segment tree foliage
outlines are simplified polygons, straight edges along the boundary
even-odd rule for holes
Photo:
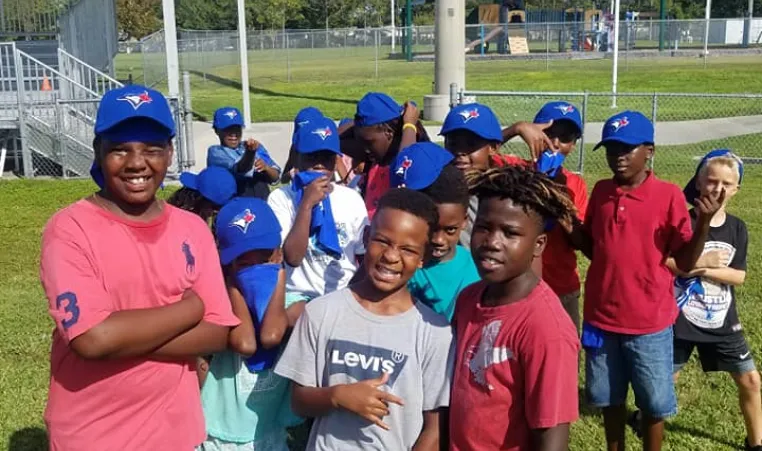
[[[121,32],[131,38],[140,38],[158,30],[162,27],[160,16],[161,10],[161,0],[117,0],[116,5],[118,26]]]

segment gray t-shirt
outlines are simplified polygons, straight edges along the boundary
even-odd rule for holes
[[[308,303],[275,369],[276,373],[301,385],[311,387],[325,387],[351,383],[379,377],[382,371],[389,373],[389,379],[383,389],[403,399],[404,408],[390,403],[390,415],[382,420],[391,427],[389,432],[348,411],[336,410],[316,419],[311,431],[307,450],[408,450],[412,448],[423,427],[423,412],[449,405],[450,385],[454,360],[453,335],[447,320],[420,302],[404,313],[393,316],[376,315],[363,308],[347,288],[316,299]]]
[[[479,205],[478,197],[472,195],[470,198],[469,204],[467,212],[467,219],[466,224],[460,235],[460,244],[466,248],[470,250],[470,243],[473,227],[478,209],[478,203]]]

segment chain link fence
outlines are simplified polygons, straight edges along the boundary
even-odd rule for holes
[[[545,103],[558,100],[570,102],[578,108],[583,118],[584,132],[575,152],[564,162],[567,169],[583,174],[589,183],[610,176],[604,152],[591,150],[600,139],[603,124],[607,118],[620,111],[627,110],[641,111],[655,123],[656,152],[652,163],[654,171],[664,178],[683,182],[694,170],[699,159],[710,150],[718,148],[729,148],[743,158],[748,167],[747,172],[751,177],[761,173],[758,167],[762,162],[762,94],[690,94],[668,93],[621,93],[614,97],[611,93],[589,92],[512,92],[460,91],[453,101],[457,103],[470,103],[477,101],[490,107],[504,126],[523,120],[531,120]],[[515,139],[503,146],[503,152],[529,157],[525,143]]]
[[[319,81],[338,64],[370,79],[391,75],[392,68],[387,69],[386,62],[404,58],[408,32],[413,59],[417,61],[433,61],[435,34],[434,26],[350,29],[292,30],[272,30],[250,31],[246,34],[251,81]],[[612,55],[613,23],[604,19],[582,22],[552,22],[513,24],[466,24],[466,40],[462,48],[471,59],[515,58],[543,62],[548,70],[555,60],[562,64],[570,59],[595,60],[609,59]],[[619,38],[621,66],[626,70],[630,65],[651,64],[654,57],[702,56],[705,40],[710,55],[733,55],[762,54],[762,19],[739,19],[621,21]],[[180,67],[204,78],[235,79],[239,74],[238,34],[236,30],[178,30],[178,45]],[[130,54],[121,55],[121,69],[132,74],[134,81],[162,87],[166,80],[165,33],[161,30],[128,47]],[[507,37],[508,33],[526,39],[529,54],[509,55]],[[704,64],[711,64],[711,58],[702,58]],[[123,72],[118,78],[127,79]]]

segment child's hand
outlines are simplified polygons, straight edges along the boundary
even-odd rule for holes
[[[253,138],[248,138],[245,143],[245,147],[246,151],[253,152],[254,152],[259,148],[260,144],[258,141]]]
[[[302,203],[311,208],[313,207],[325,199],[332,190],[331,179],[327,176],[324,175],[314,180],[305,188]]]
[[[389,426],[382,421],[382,418],[389,415],[389,403],[394,403],[403,406],[403,401],[398,397],[379,389],[383,385],[387,382],[389,377],[388,373],[384,372],[378,378],[366,380],[351,384],[336,386],[333,391],[332,400],[333,405],[337,408],[342,408],[355,414],[377,425],[385,430],[390,430]]]
[[[696,268],[723,268],[728,266],[730,258],[729,252],[725,250],[718,250],[716,251],[711,251],[704,254],[700,257],[696,264]]]
[[[702,196],[695,201],[695,206],[699,215],[699,220],[704,221],[710,221],[723,205],[725,200],[726,192],[724,188],[723,188],[719,195],[715,196],[710,194],[711,195]]]
[[[263,160],[256,158],[253,165],[255,171],[258,172],[262,172],[266,171],[269,167],[268,165],[263,162]]]
[[[283,249],[279,248],[274,250],[268,261],[269,263],[276,264],[282,264],[283,262],[283,255],[282,250]]]
[[[550,139],[545,133],[545,131],[552,126],[553,122],[552,120],[546,123],[537,124],[526,122],[521,122],[516,126],[516,130],[521,138],[528,146],[532,157],[532,161],[536,162],[541,154],[547,149],[553,150],[557,150]]]
[[[404,104],[404,111],[402,116],[403,124],[407,123],[416,124],[419,120],[420,116],[420,112],[415,103],[411,101],[409,101]]]

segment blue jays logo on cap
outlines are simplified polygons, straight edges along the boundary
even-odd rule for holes
[[[629,121],[627,116],[623,116],[623,117],[616,119],[609,124],[613,128],[615,133],[619,131],[621,129],[629,125]]]
[[[555,108],[559,110],[564,116],[575,111],[574,106],[570,104],[564,104],[560,105],[557,105]]]
[[[237,227],[244,233],[246,233],[248,228],[251,223],[255,220],[256,216],[247,208],[241,213],[234,217],[230,224],[231,227]]]
[[[138,94],[126,94],[123,96],[118,98],[117,100],[122,101],[126,101],[136,110],[145,104],[151,103],[153,100],[150,96],[146,90],[142,93]]]
[[[406,179],[408,170],[413,164],[413,160],[411,159],[406,155],[405,155],[397,170],[396,169],[396,174],[404,179]]]
[[[468,123],[471,119],[475,119],[479,117],[479,113],[478,108],[474,108],[469,110],[464,110],[458,113],[463,117],[463,119],[464,123]]]
[[[323,141],[327,138],[331,136],[332,136],[332,132],[330,128],[326,127],[327,128],[320,128],[312,131],[311,133],[319,136]]]
[[[238,114],[235,110],[232,110],[225,112],[224,115],[231,119],[233,119],[238,116]]]

